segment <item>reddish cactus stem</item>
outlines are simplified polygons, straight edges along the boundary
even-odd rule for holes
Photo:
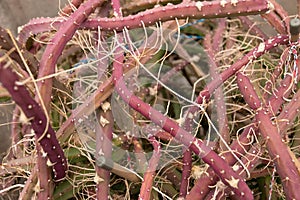
[[[172,139],[173,138],[172,135],[169,134],[169,133],[162,130],[163,131],[158,131],[155,135],[157,138],[163,140],[168,141]]]
[[[268,151],[271,157],[275,161],[276,169],[282,181],[285,193],[287,199],[296,199],[298,198],[300,183],[300,177],[298,169],[295,165],[295,162],[291,156],[288,147],[283,143],[278,127],[271,122],[270,117],[270,108],[266,107],[257,111],[256,118],[259,125],[259,129],[263,137],[265,138]]]
[[[277,32],[281,34],[287,34],[287,30],[283,23],[282,24],[281,20],[275,12],[271,12],[269,13],[260,15],[268,21],[270,25],[274,27]]]
[[[273,91],[274,88],[273,87],[275,83],[277,78],[279,77],[281,73],[283,68],[282,69],[282,64],[278,64],[280,65],[276,66],[275,71],[274,69],[273,76],[268,80],[267,81],[265,87],[265,91],[262,97],[262,99],[268,99],[268,98],[270,95],[270,91]]]
[[[288,12],[283,8],[281,4],[280,4],[275,0],[269,0],[274,7],[274,12],[280,17],[281,21],[281,22],[284,26],[286,30],[286,33],[289,33],[289,31],[290,25],[289,27],[290,22],[290,18]]]
[[[97,6],[101,5],[105,1],[93,0],[89,0],[83,4],[72,14],[70,16],[67,21],[64,22],[62,26],[58,31],[50,42],[47,46],[44,52],[40,61],[40,66],[39,71],[38,78],[43,78],[54,73],[55,71],[55,65],[64,48],[66,44],[72,37],[75,32],[79,27],[82,22],[86,20],[88,16],[92,13]],[[39,88],[40,96],[41,96],[47,110],[49,110],[51,100],[52,88],[52,78],[49,78],[37,83]]]
[[[267,104],[272,106],[271,107],[273,112],[276,113],[282,105],[286,100],[291,92],[291,84],[293,84],[293,82],[292,77],[288,75],[281,83],[278,90],[275,90],[272,96],[268,99]]]
[[[200,199],[204,199],[207,195],[211,189],[210,186],[212,186],[216,184],[219,179],[211,168],[210,168],[206,171],[208,175],[205,175],[199,178],[194,186],[189,193],[186,198],[188,200]],[[254,132],[254,127],[246,127],[240,137],[236,140],[235,140],[231,146],[231,149],[235,152],[239,152],[236,156],[240,157],[241,154],[245,154],[246,152],[250,147],[249,143],[251,138],[250,136],[255,133]],[[229,165],[233,165],[236,161],[236,158],[233,156],[231,152],[227,152],[221,155],[226,158],[225,159]],[[246,145],[241,145],[241,144],[245,144]]]
[[[120,5],[120,1],[118,0],[111,0],[111,4],[113,8],[115,17],[122,17],[122,14]]]
[[[104,110],[102,109],[100,113],[99,119],[106,119],[108,124],[105,124],[105,123],[101,125],[97,124],[96,127],[96,155],[95,153],[96,160],[99,155],[99,151],[105,158],[111,159],[112,147],[112,141],[113,123],[113,119],[112,112],[109,110]],[[110,171],[96,166],[97,179],[97,199],[109,199],[109,191],[110,175]]]
[[[220,74],[218,78],[211,81],[200,93],[196,100],[197,104],[201,104],[205,101],[203,100],[208,100],[213,92],[217,88],[225,81],[243,67],[250,63],[255,59],[256,59],[262,55],[266,52],[280,44],[287,44],[288,42],[288,36],[277,36],[276,38],[270,39],[265,42],[262,43],[257,47],[248,53],[242,58]],[[190,114],[191,113],[195,113],[198,109],[198,108],[194,106],[189,109]]]
[[[257,105],[255,103],[251,108],[257,111],[256,117],[256,121],[258,122],[260,132],[266,141],[267,148],[270,155],[274,160],[276,167],[278,173],[281,178],[284,188],[285,193],[288,199],[295,199],[297,196],[297,191],[300,186],[300,175],[296,166],[289,153],[288,147],[282,141],[280,133],[277,127],[271,122],[270,117],[273,113],[270,113],[270,107],[265,107],[263,108],[259,107],[260,103]],[[243,97],[248,104],[249,101],[260,102],[254,89],[247,77],[242,75],[242,73],[237,73],[238,81],[239,82],[242,80],[243,85],[247,87],[247,91],[241,91],[244,96],[246,92],[248,95]],[[252,96],[253,98],[248,100],[248,96]]]
[[[39,69],[38,76],[39,80],[55,73],[55,66],[59,57],[62,53],[63,49],[64,49],[66,44],[73,36],[73,35],[82,22],[92,13],[97,6],[103,3],[95,0],[90,0],[85,3],[81,5],[79,9],[72,14],[69,19],[64,22],[62,27],[58,31],[47,46],[43,54],[41,59]],[[52,78],[47,78],[43,80],[38,82],[37,81],[38,90],[38,94],[35,99],[39,103],[43,102],[41,103],[46,110],[46,112],[50,112],[50,108],[52,92],[53,80]],[[48,183],[41,174],[39,174],[42,185],[46,185]],[[40,162],[37,164],[42,165],[42,159],[39,159]],[[43,135],[39,137],[45,137]]]
[[[289,128],[294,124],[292,123],[299,114],[300,108],[300,91],[298,91],[293,97],[291,101],[285,106],[279,116],[278,115],[279,128],[281,136],[283,137],[287,130]]]
[[[112,148],[112,144],[113,120],[114,122],[113,117],[111,111],[102,110],[104,111],[100,113],[100,123],[103,127],[99,127],[99,124],[97,125],[98,133],[96,136],[96,159],[100,156],[105,156],[105,157],[110,159],[111,158]],[[110,171],[97,167],[96,169],[97,177],[102,179],[105,181],[99,180],[98,179],[97,186],[97,199],[109,199],[109,183]],[[103,122],[107,122],[110,124],[102,124],[101,120],[103,119]]]
[[[0,80],[5,88],[7,89],[16,103],[22,110],[28,119],[31,119],[31,125],[38,139],[43,135],[48,122],[47,123],[46,117],[43,111],[36,101],[32,98],[27,90],[24,85],[20,84],[17,76],[10,68],[2,63],[0,63]],[[57,139],[54,131],[50,125],[48,125],[48,129],[45,137],[40,140],[40,143],[44,151],[49,159],[53,165],[54,173],[54,178],[57,180],[64,178],[66,173],[67,168],[67,164],[66,159]]]
[[[261,107],[261,102],[254,88],[251,83],[249,78],[244,74],[241,72],[239,72],[236,74],[237,78],[237,83],[240,91],[243,96],[244,99],[251,109],[256,110],[260,107]]]
[[[142,183],[141,190],[140,188],[139,200],[148,200],[151,198],[151,194],[152,186],[155,174],[156,168],[158,164],[159,160],[161,156],[160,145],[158,141],[156,140],[154,136],[150,136],[148,140],[150,141],[153,147],[153,154],[150,160],[149,161],[149,165],[143,179],[144,179]]]
[[[261,164],[261,160],[260,157],[263,151],[260,147],[259,144],[255,144],[255,145],[251,147],[251,148],[245,156],[241,158],[242,162],[243,162],[244,166],[246,166],[248,171],[251,173],[257,166],[257,165]],[[216,198],[214,199],[222,199],[222,196],[224,199],[224,195],[227,196],[227,195],[230,196],[230,189],[226,187],[225,192],[219,192]],[[237,171],[237,173],[241,174],[241,176],[245,179],[247,179],[247,174],[244,168],[240,167],[239,167]],[[211,190],[209,194],[207,195],[205,199],[212,199],[212,198],[214,195],[215,191]],[[236,199],[238,199],[233,195],[231,195],[231,198]]]
[[[146,1],[142,0],[138,0],[140,1],[128,2],[128,4],[124,7],[123,5],[122,10],[124,13],[126,15],[130,13],[136,13],[142,10],[150,9],[151,8],[156,5],[158,5],[170,3],[178,3],[178,0],[148,0]]]
[[[219,45],[221,42],[221,36],[225,27],[225,21],[221,21],[220,23],[220,27],[216,28],[216,33],[214,37],[212,42],[211,39],[211,35],[207,34],[204,41],[204,45],[207,53],[210,66],[210,72],[212,79],[212,80],[220,78],[219,77],[218,71],[217,73],[218,68],[217,64],[215,60],[214,53],[219,49],[220,49]],[[226,106],[224,101],[224,97],[223,92],[221,87],[215,89],[215,99],[216,105],[215,105],[217,112],[217,116],[220,129],[220,134],[224,141],[219,141],[221,149],[225,150],[226,146],[223,142],[229,143],[230,141],[230,135],[228,127],[228,120],[226,114]]]
[[[185,149],[187,150],[184,150],[182,162],[183,162],[182,173],[180,185],[180,188],[179,197],[181,197],[185,198],[188,192],[189,180],[191,174],[192,166],[192,155],[190,150],[189,149]]]
[[[221,5],[221,2],[217,1],[209,2],[196,2],[184,3],[176,5],[169,5],[161,7],[154,8],[138,14],[117,19],[115,18],[97,19],[91,19],[86,22],[82,27],[91,28],[95,28],[99,26],[104,30],[121,30],[125,27],[129,29],[135,28],[142,27],[142,21],[146,26],[155,24],[155,22],[160,21],[164,21],[189,17],[192,18],[219,18],[231,16],[236,16],[256,14],[264,13],[269,10],[269,5],[268,1],[248,0],[244,0],[237,3],[230,3],[230,2]]]
[[[101,107],[98,117],[100,123],[96,123],[96,151],[95,156],[96,160],[101,156],[105,157],[106,159],[111,160],[112,148],[113,128],[114,120],[110,104],[109,102],[102,102]],[[97,182],[96,189],[96,195],[97,199],[101,199],[105,200],[106,199],[108,200],[110,195],[110,175],[111,171],[104,168],[100,168],[99,166],[96,166]],[[99,73],[97,73],[98,79],[101,79],[103,67],[108,65],[107,59],[102,60],[102,62],[98,64],[97,68]],[[99,53],[96,55],[100,58],[103,58],[102,51],[98,48]],[[101,88],[102,84],[100,87]]]
[[[17,107],[16,107],[13,112],[13,116],[12,120],[11,129],[12,145],[14,145],[18,143],[21,138],[19,134],[18,135],[19,130],[18,123],[19,117],[21,113],[20,109]]]
[[[226,26],[227,22],[226,24],[226,19],[222,18],[224,19],[219,19],[218,22],[218,26],[214,32],[212,44],[212,49],[214,52],[215,53],[219,52],[221,50],[221,46],[220,46],[222,43],[223,34],[224,34]]]
[[[273,112],[269,110],[275,108],[268,106],[264,108],[260,109],[259,105],[260,105],[258,97],[254,90],[254,89],[250,82],[246,76],[242,75],[242,73],[238,73],[237,76],[239,84],[240,86],[243,82],[243,86],[239,87],[241,92],[244,96],[245,101],[249,104],[249,103],[256,102],[251,106],[250,104],[251,109],[257,110],[256,119],[259,124],[259,128],[263,136],[267,141],[267,147],[270,154],[273,159],[275,159],[275,163],[277,167],[278,172],[283,182],[284,187],[286,195],[291,199],[297,199],[297,194],[296,189],[300,184],[300,175],[294,161],[292,159],[289,155],[289,151],[287,146],[283,143],[281,138],[280,133],[284,132],[283,129],[279,129],[271,122],[270,118]],[[297,105],[293,105],[293,110],[297,110]],[[296,97],[294,102],[298,102],[298,98]],[[250,96],[254,97],[251,99],[247,98]],[[247,90],[243,90],[247,85]],[[291,116],[295,116],[294,112]],[[285,96],[284,94],[280,96]]]
[[[47,17],[45,18],[43,17],[39,18],[36,18],[32,19],[26,24],[22,26],[20,31],[19,31],[17,39],[21,44],[25,44],[25,43],[30,36],[36,34],[46,32],[53,30],[58,30],[65,20],[64,18],[60,17],[53,18]]]
[[[27,63],[26,63],[29,67],[29,69],[34,76],[36,76],[38,63],[34,56],[20,45],[17,41],[15,41],[11,34],[7,31],[0,27],[1,38],[2,48],[8,51],[12,49],[14,49],[15,50],[8,55],[20,65],[22,69],[26,69],[25,64],[22,59],[18,49],[22,52],[22,55],[25,59]],[[47,166],[47,160],[44,156],[43,158],[42,155],[41,148],[37,142],[36,147],[36,149],[38,153],[37,159],[37,163],[39,170],[39,187],[41,188],[41,192],[39,192],[37,198],[39,199],[43,199],[52,198],[53,187],[53,183],[51,181],[51,175],[50,170]],[[54,81],[55,85],[59,85],[59,82],[55,79]],[[28,76],[26,72],[22,72],[26,76]],[[27,131],[23,131],[21,132],[25,133]],[[24,128],[28,128],[26,125]]]
[[[166,21],[175,19],[188,18],[216,18],[247,15],[264,13],[268,11],[270,4],[264,0],[244,0],[237,3],[231,3],[229,2],[221,5],[219,1],[207,2],[196,2],[184,3],[176,5],[170,5],[154,8],[131,16],[115,18],[99,18],[89,19],[84,23],[82,24],[81,28],[93,29],[98,30],[96,29],[101,26],[101,30],[115,30],[119,31],[126,27],[128,29],[138,28],[143,26],[143,24],[147,26],[155,24],[158,21]],[[35,34],[37,33],[51,30],[51,26],[59,27],[64,19],[60,18],[56,19],[42,18],[33,20],[23,27],[19,34],[19,42],[24,43],[31,34]]]
[[[53,181],[51,181],[51,167],[50,169],[47,165],[47,158],[43,157],[42,149],[40,144],[36,142],[36,149],[38,154],[37,157],[37,161],[36,165],[38,166],[38,178],[39,182],[38,182],[40,190],[41,191],[37,192],[37,199],[53,199],[53,195],[54,187]]]

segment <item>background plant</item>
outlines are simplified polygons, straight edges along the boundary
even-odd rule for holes
[[[96,0],[80,1],[75,0],[61,9],[58,17],[33,19],[21,28],[17,39],[6,29],[0,29],[1,62],[0,66],[1,102],[16,105],[12,119],[7,120],[11,125],[12,145],[2,162],[1,175],[1,195],[5,198],[15,195],[22,199],[173,199],[218,199],[222,198],[243,199],[298,199],[297,190],[299,186],[298,135],[298,29],[296,16],[289,16],[276,1],[255,0],[235,1],[163,1],[159,3],[148,1],[120,2],[116,0],[109,2]],[[261,30],[256,21],[249,16],[260,14],[280,35],[269,37]],[[290,31],[290,19],[296,20],[296,31]]]

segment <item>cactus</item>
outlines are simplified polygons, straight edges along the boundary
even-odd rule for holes
[[[285,199],[298,199],[297,192],[300,181],[300,171],[298,143],[299,109],[299,61],[298,56],[299,20],[290,18],[282,6],[274,0],[268,0],[160,1],[124,1],[72,0],[60,10],[56,18],[34,18],[20,28],[16,41],[7,29],[0,28],[0,105],[13,101],[16,106],[13,117],[8,123],[12,123],[12,145],[1,165],[1,182],[0,193],[9,196],[14,188],[18,189],[20,199],[41,198],[76,199],[216,199],[229,197],[238,199],[275,198],[284,194]],[[280,34],[274,37],[269,37],[250,15],[259,15]],[[257,186],[262,183],[270,186],[262,189]],[[53,169],[53,174],[48,171],[48,167]],[[17,179],[20,175],[25,179]]]
[[[31,96],[27,89],[18,78],[16,74],[12,70],[9,64],[1,63],[0,72],[0,80],[2,84],[9,92],[16,103],[22,110],[28,119],[30,120],[33,131],[37,136],[42,147],[45,153],[43,155],[44,157],[48,157],[50,161],[49,165],[53,166],[54,174],[54,178],[57,180],[63,179],[65,177],[67,169],[67,161],[57,139],[54,131],[48,123],[45,114],[43,110]]]
[[[272,113],[270,111],[270,107],[265,105],[263,106],[260,101],[254,89],[247,76],[246,76],[239,72],[237,75],[237,80],[241,86],[240,90],[243,95],[245,100],[252,109],[256,110],[256,120],[258,124],[258,128],[261,134],[265,140],[269,153],[272,159],[274,159],[277,171],[283,182],[285,193],[288,199],[296,199],[298,195],[297,188],[299,187],[300,179],[300,175],[297,167],[292,157],[290,156],[289,149],[283,142],[281,138],[281,135],[277,128],[271,120]],[[294,179],[296,181],[290,181]]]

